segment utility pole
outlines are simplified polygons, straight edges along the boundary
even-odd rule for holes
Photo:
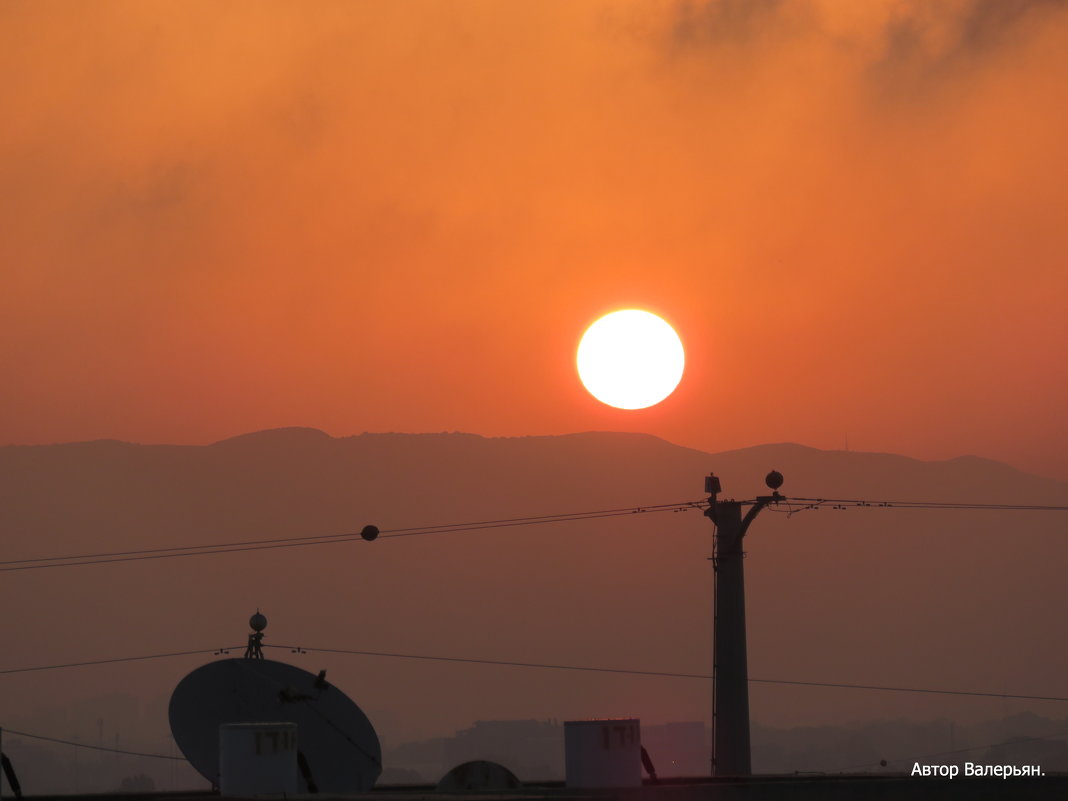
[[[705,513],[715,525],[713,544],[713,665],[712,776],[751,776],[750,731],[745,608],[743,539],[750,525],[764,507],[783,498],[777,491],[783,480],[781,473],[773,471],[764,479],[773,492],[772,496],[760,496],[750,501],[718,501],[721,485],[714,473],[705,478],[705,490],[709,495],[709,507]],[[743,518],[742,507],[746,505],[750,507]]]

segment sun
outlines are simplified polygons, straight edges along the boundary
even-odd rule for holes
[[[603,403],[620,409],[641,409],[660,403],[673,392],[682,378],[685,360],[681,339],[673,328],[660,317],[644,310],[628,309],[611,313],[599,319],[588,328],[579,343],[576,362],[581,381],[590,394]]]

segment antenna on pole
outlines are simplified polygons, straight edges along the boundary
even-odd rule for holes
[[[783,482],[783,474],[773,470],[765,477],[765,483],[773,491],[771,496],[760,496],[750,501],[719,501],[718,496],[722,490],[719,478],[712,474],[705,478],[705,490],[709,495],[709,506],[705,513],[715,525],[713,541],[713,572],[712,771],[713,776],[751,776],[751,763],[744,578],[742,541],[750,525],[763,508],[782,499],[778,491]],[[743,518],[742,505],[750,507]]]
[[[257,609],[256,613],[250,617],[249,624],[254,631],[248,635],[248,642],[244,658],[249,659],[264,659],[262,648],[263,631],[267,625],[267,618]]]

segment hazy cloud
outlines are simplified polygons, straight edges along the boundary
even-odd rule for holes
[[[797,14],[800,7],[807,13],[809,9],[809,3],[790,3],[783,0],[682,0],[675,10],[676,18],[672,27],[673,39],[678,45],[689,47],[713,44],[742,44],[783,32],[786,28],[786,18]]]
[[[870,66],[870,74],[882,88],[912,90],[929,81],[953,77],[980,65],[1006,48],[1020,45],[1041,31],[1043,25],[1065,21],[1065,10],[1068,6],[1063,0],[969,0],[958,4],[913,3],[896,7],[883,25],[879,37],[882,43]]]
[[[750,55],[776,59],[775,47],[805,43],[811,47],[836,49],[858,58],[858,65],[884,87],[897,81],[914,89],[917,82],[943,77],[1037,34],[1043,25],[1065,21],[1066,0],[964,0],[936,3],[918,1],[857,3],[845,14],[842,4],[823,0],[800,0],[791,3],[780,0],[682,0],[674,6],[668,39],[671,49],[681,53],[697,54],[715,48],[750,49]]]

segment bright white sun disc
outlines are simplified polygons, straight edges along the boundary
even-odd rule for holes
[[[588,328],[580,342],[577,354],[577,366],[580,378],[586,389],[601,402],[622,409],[639,409],[658,404],[672,393],[681,380],[685,359],[681,341],[674,329],[660,317],[642,310],[629,309],[611,313],[599,319]]]

